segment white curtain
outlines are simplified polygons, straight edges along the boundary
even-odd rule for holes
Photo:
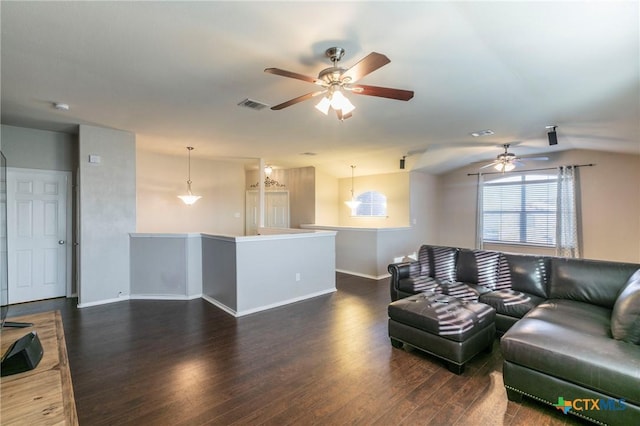
[[[476,230],[476,249],[483,249],[483,216],[484,218],[483,209],[483,189],[484,179],[482,173],[478,174],[477,187],[477,207]]]
[[[577,178],[574,166],[560,166],[558,173],[557,206],[556,235],[556,255],[563,257],[576,258],[580,257],[580,253],[578,243],[576,193],[576,182]]]

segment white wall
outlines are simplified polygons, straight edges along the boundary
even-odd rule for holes
[[[80,269],[79,306],[86,306],[111,300],[117,300],[119,293],[130,294],[129,260],[129,233],[135,232],[136,222],[136,167],[135,136],[128,132],[91,126],[81,125],[79,137],[80,187]],[[102,158],[100,164],[89,164],[88,159],[89,155],[98,155]]]
[[[439,214],[440,193],[438,187],[438,178],[430,174],[418,171],[412,171],[410,174],[410,222],[412,230],[410,237],[411,243],[417,252],[421,244],[436,244],[438,240]]]
[[[410,174],[406,172],[354,177],[354,193],[356,197],[360,194],[370,191],[377,191],[387,196],[387,217],[377,218],[352,217],[350,209],[343,203],[351,199],[351,177],[339,179],[338,206],[338,217],[340,226],[374,228],[392,228],[409,226],[410,214],[410,202],[409,198],[410,190]]]
[[[155,153],[143,150],[137,151],[137,233],[181,233],[200,232],[231,235],[244,235],[245,213],[245,176],[244,165],[240,162],[214,160],[199,158],[197,148],[191,153],[191,176],[193,193],[203,197],[194,204],[187,206],[177,197],[186,193],[188,168],[187,149],[182,156],[174,156]]]
[[[338,179],[335,177],[322,172],[316,168],[315,189],[315,224],[337,226],[339,223],[338,212],[339,208],[338,183]]]
[[[582,257],[592,259],[629,262],[640,262],[640,155],[612,153],[584,150],[570,150],[547,155],[551,160],[527,168],[544,167],[555,167],[561,165],[595,163],[594,167],[579,168],[580,190],[579,197],[581,222],[580,235],[582,242]],[[477,185],[475,176],[467,176],[467,173],[477,173],[479,165],[473,165],[438,176],[438,227],[439,231],[437,240],[439,244],[460,247],[474,247],[476,227],[476,197]],[[553,250],[534,248],[535,247],[495,245],[487,248],[515,252],[553,254]]]

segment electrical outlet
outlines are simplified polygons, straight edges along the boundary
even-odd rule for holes
[[[296,283],[297,281],[298,283],[301,279],[301,275],[300,273],[296,273],[295,276]]]

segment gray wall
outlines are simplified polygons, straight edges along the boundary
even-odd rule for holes
[[[77,135],[3,125],[0,127],[1,147],[9,167],[69,171],[76,172],[77,166],[77,159],[78,139]]]
[[[79,306],[85,306],[111,300],[117,300],[119,293],[130,294],[130,285],[129,234],[136,231],[136,164],[135,137],[132,133],[116,130],[80,125],[79,144],[80,173],[79,177],[80,193],[80,271]],[[98,155],[102,158],[100,164],[92,164],[88,162],[89,155]]]

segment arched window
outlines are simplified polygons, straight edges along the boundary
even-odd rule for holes
[[[387,216],[387,199],[385,195],[376,191],[368,191],[357,196],[357,200],[360,201],[360,205],[356,209],[354,216],[375,217],[382,217]]]

